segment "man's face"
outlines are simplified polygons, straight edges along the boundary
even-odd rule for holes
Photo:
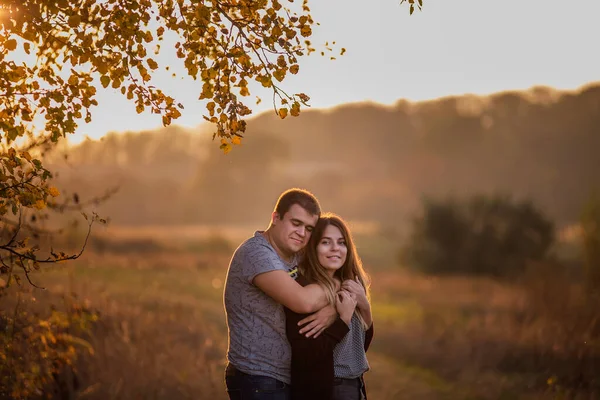
[[[284,215],[282,220],[278,214],[274,212],[272,223],[273,240],[280,251],[291,255],[303,249],[307,244],[319,216],[311,214],[299,205],[294,203]]]

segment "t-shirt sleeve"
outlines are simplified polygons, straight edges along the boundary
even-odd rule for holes
[[[286,271],[286,267],[278,256],[274,251],[263,245],[258,245],[250,248],[247,248],[244,255],[245,259],[243,263],[242,273],[245,279],[251,284],[253,283],[253,279],[258,275],[264,273],[277,270],[281,270]]]

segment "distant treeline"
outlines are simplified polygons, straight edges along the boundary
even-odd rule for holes
[[[104,189],[120,186],[120,191],[97,210],[117,223],[129,224],[194,223],[266,223],[276,197],[280,191],[291,186],[305,187],[317,194],[324,209],[333,210],[350,219],[383,221],[391,225],[405,222],[419,207],[422,197],[500,193],[530,199],[560,225],[575,222],[591,190],[600,185],[600,84],[585,87],[576,92],[562,92],[547,88],[537,88],[524,92],[505,92],[486,97],[460,96],[415,103],[400,100],[393,107],[365,103],[344,105],[330,110],[305,111],[300,117],[282,120],[270,112],[249,120],[249,129],[243,143],[226,156],[221,153],[204,126],[195,131],[174,127],[150,132],[110,134],[100,141],[88,141],[70,149],[67,162],[57,153],[49,156],[59,173],[58,184],[67,193],[78,193],[82,200],[102,193]]]

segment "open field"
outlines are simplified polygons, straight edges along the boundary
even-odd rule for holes
[[[595,399],[600,395],[592,374],[598,364],[599,342],[579,343],[577,348],[585,354],[578,361],[570,358],[573,351],[556,324],[540,317],[539,309],[533,307],[530,290],[524,285],[508,285],[485,279],[422,277],[393,267],[392,246],[384,241],[363,237],[361,247],[372,262],[366,264],[372,277],[372,300],[376,332],[369,358],[372,369],[366,377],[371,399],[549,399],[562,398]],[[100,311],[100,319],[94,328],[90,341],[95,350],[94,356],[83,356],[79,366],[79,398],[94,399],[119,398],[190,398],[225,399],[223,373],[227,340],[222,301],[223,284],[232,245],[211,247],[206,240],[216,240],[211,230],[200,242],[178,246],[186,240],[180,238],[169,245],[168,235],[162,236],[159,247],[131,252],[114,252],[109,244],[100,252],[90,250],[78,261],[57,266],[35,275],[36,283],[48,287],[47,291],[25,288],[35,296],[37,306],[50,302],[60,304],[60,297],[74,295],[89,307]],[[579,363],[581,385],[569,373],[575,364]],[[129,233],[128,240],[133,240],[137,235]],[[368,245],[378,251],[365,251]],[[117,241],[127,241],[124,234]]]

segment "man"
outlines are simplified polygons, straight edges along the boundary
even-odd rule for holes
[[[226,371],[226,384],[230,399],[262,399],[285,400],[289,399],[291,348],[286,338],[284,306],[298,313],[316,313],[300,322],[299,332],[313,338],[319,335],[327,328],[338,329],[344,323],[338,318],[334,308],[328,304],[324,291],[317,285],[300,286],[295,280],[300,251],[306,246],[320,214],[320,206],[314,195],[307,191],[299,189],[291,189],[281,194],[274,209],[268,229],[263,232],[257,231],[253,237],[245,241],[235,252],[230,262],[224,292],[224,300],[229,334],[228,363]]]

